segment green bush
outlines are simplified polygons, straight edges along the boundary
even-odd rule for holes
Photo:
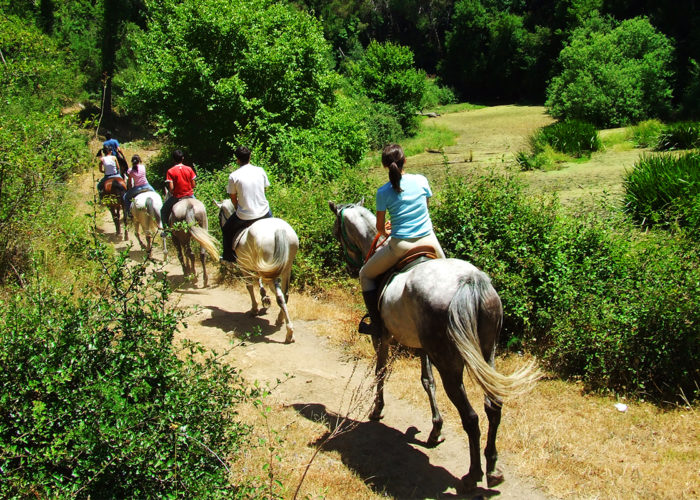
[[[0,412],[7,417],[0,422],[0,497],[17,498],[29,496],[123,498],[148,498],[174,496],[213,498],[249,498],[254,489],[247,485],[234,485],[229,482],[230,460],[245,442],[248,429],[236,420],[236,407],[243,399],[256,394],[244,386],[238,373],[194,343],[185,344],[179,349],[173,346],[173,335],[183,324],[183,317],[168,306],[169,289],[166,280],[153,277],[144,264],[128,266],[126,253],[114,260],[108,259],[100,247],[93,248],[91,257],[104,265],[104,281],[87,289],[65,294],[40,281],[0,303]]]
[[[699,221],[698,202],[700,198],[700,154],[693,152],[679,155],[670,154],[643,155],[635,164],[632,170],[626,174],[623,183],[625,193],[624,200],[624,208],[634,221],[644,227],[659,225],[666,227],[672,226],[689,227],[695,229],[700,229]]]
[[[660,133],[658,139],[656,146],[656,150],[663,151],[685,149],[691,149],[700,147],[700,122],[680,122],[665,126]]]
[[[397,114],[401,127],[405,134],[414,134],[417,127],[416,115],[425,89],[425,75],[413,67],[414,60],[412,51],[405,47],[388,42],[380,43],[373,40],[366,49],[361,59],[349,62],[346,69],[349,81],[357,93],[367,96],[374,101],[392,106]]]
[[[438,83],[435,78],[426,78],[426,83],[424,93],[419,105],[421,110],[429,109],[444,105],[457,103],[456,97],[453,91],[448,87],[443,86]]]
[[[632,140],[635,147],[640,148],[655,147],[658,143],[659,137],[663,128],[663,124],[657,120],[645,120],[632,127]]]
[[[578,120],[567,120],[551,124],[541,128],[534,133],[530,140],[531,148],[534,154],[540,153],[544,151],[548,145],[557,151],[575,157],[590,156],[591,153],[600,149],[601,143],[596,129],[592,124],[583,122]]]
[[[561,119],[577,119],[591,122],[601,127],[618,126],[647,119],[664,117],[671,110],[672,45],[666,36],[656,30],[646,18],[627,19],[614,28],[612,23],[594,17],[588,23],[574,31],[569,42],[559,54],[560,73],[553,78],[548,86],[546,106],[553,117]]]
[[[469,260],[489,274],[504,304],[504,329],[501,341],[515,347],[523,342],[552,369],[565,376],[580,379],[592,390],[611,390],[669,401],[693,400],[700,397],[700,345],[697,341],[697,326],[700,321],[700,257],[696,241],[684,237],[652,234],[640,239],[634,227],[615,217],[603,218],[587,207],[571,216],[560,215],[556,202],[525,197],[521,180],[491,175],[450,179],[431,211],[437,234],[448,256]]]

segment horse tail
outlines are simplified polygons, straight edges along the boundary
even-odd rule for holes
[[[500,300],[489,279],[484,273],[478,272],[473,280],[464,280],[451,300],[448,310],[448,324],[447,333],[459,351],[465,362],[469,375],[481,386],[488,398],[495,402],[500,402],[505,398],[522,394],[531,390],[535,382],[541,377],[541,373],[536,369],[534,362],[528,363],[509,376],[500,373],[484,358],[480,345],[478,330],[478,320],[481,309],[487,300]],[[500,330],[502,318],[502,311],[495,326],[496,331]]]
[[[211,257],[213,259],[218,262],[219,258],[219,253],[216,240],[210,235],[208,231],[197,224],[194,206],[188,206],[185,219],[189,227],[190,234]]]
[[[266,260],[262,249],[255,247],[251,248],[252,252],[242,252],[238,257],[239,264],[243,269],[254,270],[256,274],[264,278],[276,278],[281,274],[287,265],[290,251],[289,239],[285,228],[277,228],[274,234],[274,248],[271,260]]]

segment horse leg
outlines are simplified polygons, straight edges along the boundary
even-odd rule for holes
[[[502,483],[504,480],[503,472],[496,466],[498,455],[496,447],[496,437],[501,418],[502,405],[502,401],[493,401],[486,396],[484,406],[489,425],[488,426],[487,441],[485,449],[486,467],[486,477],[488,487],[492,487]]]
[[[186,277],[188,274],[188,270],[187,265],[185,261],[185,257],[183,254],[182,243],[177,237],[173,237],[173,241],[177,251],[178,259],[180,261],[183,271],[183,275]]]
[[[254,289],[254,285],[252,281],[246,280],[246,288],[250,296],[251,300],[251,308],[247,313],[252,316],[257,316],[260,312],[255,296]]]
[[[124,241],[128,241],[128,230],[127,217],[128,215],[124,209],[123,211],[121,207],[117,210],[120,210],[123,214],[124,234]]]
[[[369,416],[370,420],[379,420],[383,418],[384,400],[383,393],[386,376],[386,368],[389,350],[389,339],[383,337],[378,339],[373,336],[373,342],[377,356],[377,362],[375,370],[375,374],[377,385],[373,409]]]
[[[281,310],[280,313],[280,317],[283,312],[286,323],[287,332],[286,336],[285,343],[294,343],[293,329],[293,325],[290,318],[287,307],[285,294],[283,293],[281,285],[281,279],[277,278],[274,282],[277,303]],[[280,322],[278,316],[278,325]]]
[[[261,299],[262,306],[265,308],[269,307],[271,305],[271,301],[267,294],[267,293],[264,286],[262,278],[258,278],[258,283]]]
[[[200,251],[200,261],[202,266],[203,274],[203,285],[205,288],[208,284],[208,276],[206,268],[206,252],[203,248]]]
[[[470,466],[468,474],[463,477],[462,481],[466,489],[470,490],[474,489],[483,478],[483,470],[481,466],[479,449],[480,443],[480,434],[478,416],[469,402],[462,380],[463,366],[457,367],[455,361],[448,367],[438,366],[445,390],[448,396],[457,409],[461,419],[463,428],[467,434],[470,454]]]
[[[432,365],[426,353],[422,351],[420,355],[421,363],[421,379],[423,387],[428,395],[432,414],[432,422],[433,426],[427,442],[427,447],[434,447],[444,441],[444,437],[440,434],[443,424],[443,419],[437,406],[435,388],[435,382],[432,369]]]

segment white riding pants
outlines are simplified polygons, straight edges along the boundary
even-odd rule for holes
[[[361,268],[359,274],[361,287],[363,292],[374,290],[377,286],[375,282],[375,278],[395,265],[410,249],[420,246],[432,246],[435,250],[438,258],[446,258],[439,242],[433,231],[430,234],[419,238],[401,239],[390,237],[387,244],[380,248]]]

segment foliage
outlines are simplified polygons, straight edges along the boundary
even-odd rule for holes
[[[587,208],[571,217],[558,214],[557,204],[550,200],[528,199],[519,180],[491,175],[450,180],[440,195],[439,203],[431,210],[438,237],[448,255],[468,260],[489,274],[504,304],[504,328],[502,341],[512,346],[524,343],[553,369],[566,376],[581,379],[590,389],[611,390],[669,400],[698,398],[700,349],[697,340],[697,326],[700,319],[700,271],[697,244],[690,239],[657,235],[638,240],[633,227],[616,218],[603,219]]]
[[[659,136],[664,125],[658,120],[653,119],[643,121],[632,127],[632,140],[636,148],[645,148],[655,146],[658,142]]]
[[[120,83],[125,89],[129,109],[134,113],[151,118],[159,124],[161,131],[186,148],[190,155],[203,161],[224,160],[230,157],[230,145],[242,142],[265,147],[280,129],[312,128],[323,105],[332,104],[334,79],[328,65],[328,48],[318,24],[314,19],[292,7],[267,0],[215,0],[178,2],[166,0],[146,2],[149,8],[148,29],[134,41],[139,66],[134,72],[124,75]]]
[[[548,87],[546,105],[553,117],[588,121],[600,126],[617,126],[650,118],[666,116],[670,109],[672,93],[671,88],[672,45],[664,35],[660,33],[644,18],[629,19],[615,26],[609,21],[593,17],[588,23],[574,31],[569,42],[560,53],[559,62],[562,71],[553,78]]]
[[[684,116],[696,119],[700,119],[700,66],[695,59],[690,59],[688,66],[689,66],[689,77],[687,86],[683,90],[681,97],[681,111]]]
[[[449,87],[443,86],[433,78],[427,78],[424,92],[420,104],[420,110],[431,109],[440,106],[451,104],[455,104],[457,102],[455,94]]]
[[[684,149],[691,149],[700,147],[700,122],[678,122],[664,126],[660,133],[656,145],[657,150],[662,151]]]
[[[366,49],[361,59],[349,62],[346,69],[349,80],[354,87],[357,93],[363,94],[376,102],[390,105],[395,111],[404,133],[409,134],[415,133],[417,125],[415,115],[419,108],[426,84],[424,74],[414,69],[413,64],[413,54],[410,49],[389,42],[381,44],[373,40]]]
[[[589,156],[593,152],[599,150],[601,146],[601,142],[596,129],[592,124],[576,120],[566,120],[548,125],[537,130],[530,139],[531,146],[533,153],[537,154],[543,151],[547,145],[551,146],[554,150],[576,157]]]
[[[230,458],[243,444],[248,429],[235,420],[237,404],[249,396],[256,396],[242,382],[238,373],[196,344],[185,344],[179,352],[173,345],[173,335],[183,324],[183,316],[168,307],[168,282],[148,272],[146,264],[127,266],[126,252],[113,261],[106,256],[104,247],[94,246],[91,257],[104,265],[104,282],[84,290],[64,294],[40,281],[0,304],[0,367],[0,411],[9,417],[0,423],[0,493],[4,498],[35,495],[113,498],[166,496],[247,498],[254,490],[247,485],[229,485]]]
[[[624,200],[626,212],[630,214],[633,220],[644,227],[659,225],[666,227],[689,227],[696,231],[700,228],[700,155],[696,151],[678,155],[668,154],[644,155],[636,162],[633,169],[626,174],[623,183],[625,194]]]
[[[73,64],[51,40],[17,18],[11,16],[0,18],[0,49],[4,59],[3,70],[0,74],[0,111],[3,121],[0,131],[0,185],[2,189],[0,200],[0,282],[5,282],[9,272],[17,279],[29,264],[35,240],[51,233],[65,193],[64,184],[73,172],[82,171],[88,160],[85,151],[86,138],[79,133],[73,120],[60,117],[60,108],[73,92],[78,93],[81,80]]]

